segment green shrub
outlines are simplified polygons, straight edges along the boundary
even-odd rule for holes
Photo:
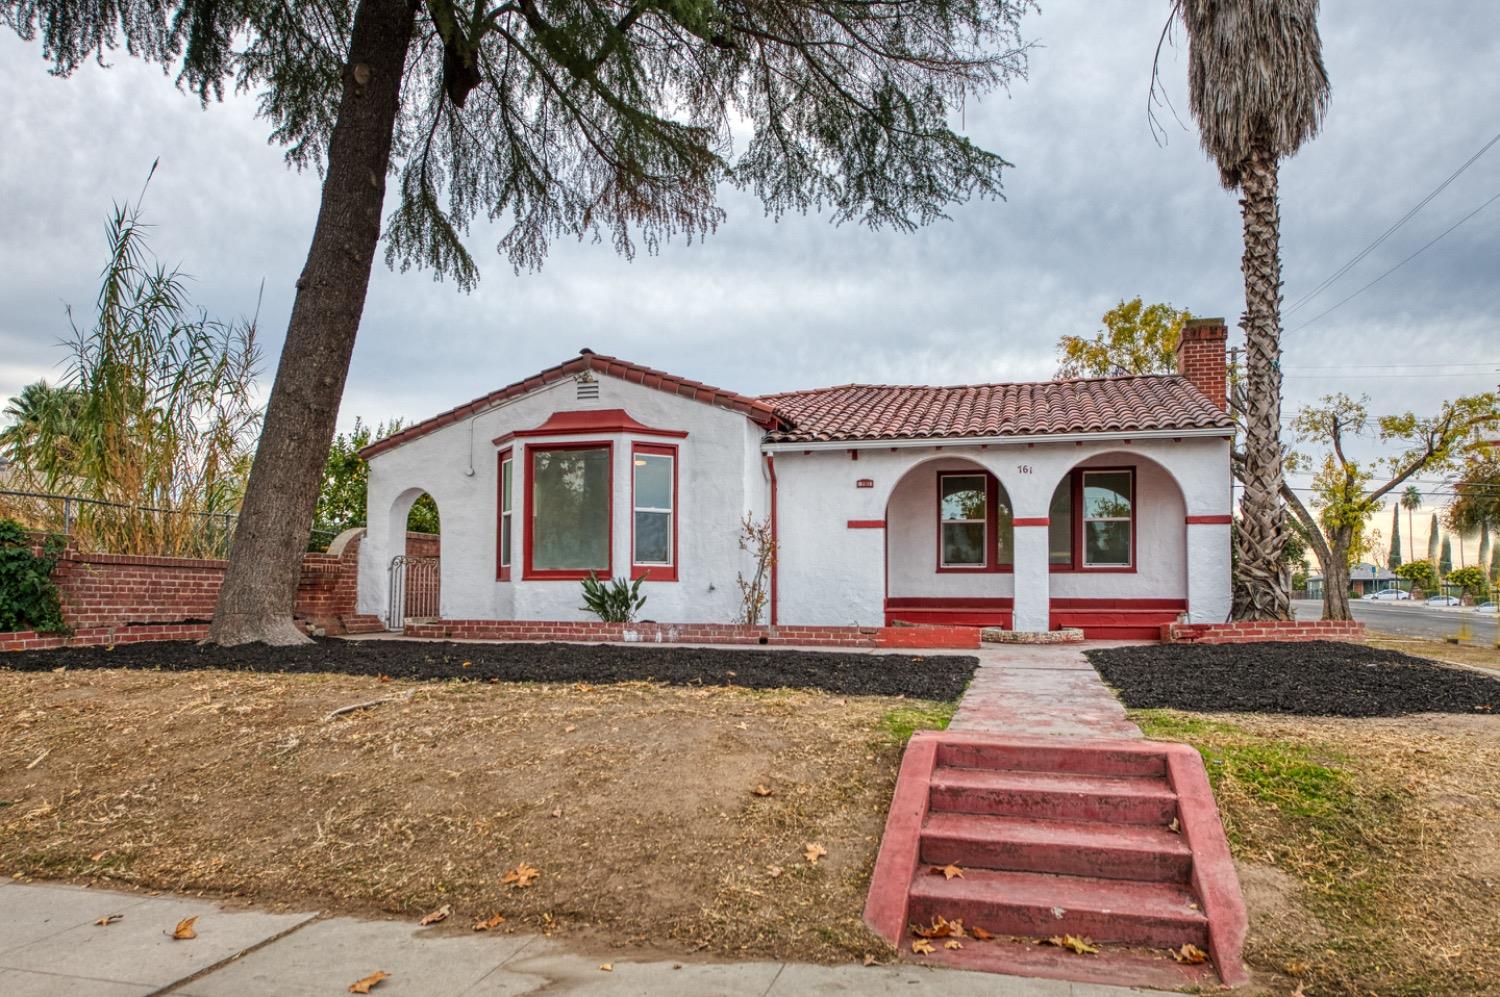
[[[1438,579],[1436,570],[1430,562],[1425,560],[1404,563],[1392,570],[1397,576],[1412,583],[1413,587],[1420,589],[1425,592],[1432,593],[1438,589]]]
[[[639,594],[644,578],[638,578],[633,582],[623,577],[614,579],[607,583],[601,582],[595,573],[583,581],[583,597],[585,605],[580,608],[591,612],[607,623],[630,623],[646,601],[646,597]]]
[[[1456,585],[1462,588],[1465,593],[1478,599],[1487,593],[1489,585],[1483,570],[1476,566],[1469,566],[1451,571],[1446,579],[1449,584]]]
[[[51,576],[63,547],[62,538],[54,536],[47,538],[40,555],[33,553],[31,536],[13,520],[0,520],[0,632],[24,631],[57,632],[67,630],[62,616],[60,594]]]

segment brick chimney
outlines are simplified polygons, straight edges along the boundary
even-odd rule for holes
[[[1227,327],[1223,318],[1197,318],[1186,322],[1177,349],[1178,372],[1197,387],[1209,400],[1222,409],[1227,410],[1227,381],[1226,358]]]

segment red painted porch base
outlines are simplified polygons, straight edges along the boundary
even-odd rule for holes
[[[1049,629],[1077,628],[1089,639],[1160,639],[1163,626],[1175,623],[1187,607],[1183,599],[1102,599],[1060,598],[1050,600]],[[1013,600],[1009,598],[967,598],[893,597],[885,601],[885,618],[888,625],[898,622],[925,624],[1013,628]]]

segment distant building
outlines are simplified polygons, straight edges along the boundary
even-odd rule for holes
[[[1368,563],[1361,563],[1350,569],[1350,581],[1351,591],[1362,596],[1368,593],[1396,587],[1399,580],[1395,574],[1387,569]],[[1310,575],[1307,581],[1308,598],[1321,598],[1323,594],[1323,577],[1319,575]]]

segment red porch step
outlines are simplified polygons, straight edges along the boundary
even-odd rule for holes
[[[1152,882],[1187,883],[1192,868],[1191,851],[1179,834],[1160,827],[937,812],[929,815],[922,831],[920,862],[925,865],[970,867]]]
[[[918,733],[907,746],[866,908],[866,921],[911,959],[959,967],[1098,983],[1197,988],[1248,981],[1240,956],[1247,922],[1234,870],[1200,756],[1183,744],[1046,737],[1008,738],[966,731]],[[999,935],[989,942],[966,937],[959,948],[919,956],[911,953],[912,928],[941,917]],[[1081,958],[1024,940],[1065,934],[1089,938],[1103,951]],[[1210,964],[1179,965],[1170,953],[1187,943],[1211,953]],[[963,873],[952,878],[931,871],[952,863]]]
[[[929,924],[939,915],[951,920],[961,918],[966,926],[978,925],[995,934],[1046,937],[1057,934],[1083,935],[1098,943],[1175,948],[1188,942],[1205,948],[1208,943],[1207,919],[1189,890],[1182,885],[970,868],[959,878],[950,879],[921,870],[913,877],[910,895],[910,920],[917,924]]]
[[[995,770],[940,767],[931,774],[931,810],[979,814],[1025,816],[1063,820],[1106,821],[1129,824],[1166,825],[1176,816],[1176,797],[1163,778],[1087,775],[1016,770]]]

